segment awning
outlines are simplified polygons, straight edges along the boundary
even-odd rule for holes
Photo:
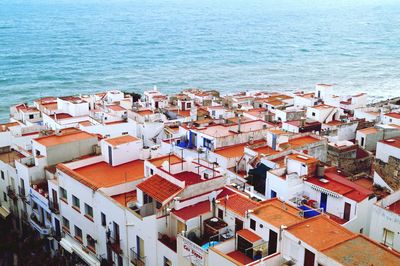
[[[74,252],[75,253],[86,262],[90,265],[96,266],[100,266],[101,265],[100,261],[95,258],[82,250],[81,246],[75,245],[73,245],[72,248]]]
[[[100,266],[101,264],[99,260],[82,250],[82,246],[77,244],[72,241],[67,240],[69,239],[63,238],[62,238],[60,242],[59,242],[62,247],[67,251],[70,253],[74,253],[80,257],[83,260],[90,265],[96,266]]]
[[[72,247],[72,246],[69,241],[64,238],[63,237],[59,243],[67,252],[71,253],[73,252]]]
[[[0,208],[0,216],[4,219],[5,219],[10,215],[10,211],[6,208],[2,206]]]

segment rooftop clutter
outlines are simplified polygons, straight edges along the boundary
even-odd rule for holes
[[[1,201],[0,214],[4,219],[12,219],[11,212],[50,243],[46,245],[52,255],[61,250],[66,254],[72,254],[88,265],[116,264],[121,265],[393,265],[400,264],[398,229],[400,199],[398,178],[400,154],[398,113],[400,109],[398,100],[367,106],[366,93],[343,96],[334,95],[334,85],[317,84],[314,91],[287,93],[258,90],[221,95],[218,91],[193,88],[171,95],[164,94],[156,88],[145,91],[143,96],[115,90],[89,95],[40,98],[31,105],[25,103],[10,107],[10,122],[0,126],[0,186],[5,200]],[[21,211],[15,212],[15,206],[19,206]]]

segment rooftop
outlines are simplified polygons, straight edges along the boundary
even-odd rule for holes
[[[238,231],[237,230],[237,235],[240,236],[245,239],[251,243],[254,243],[260,240],[262,240],[262,238],[258,235],[254,233],[247,229],[243,229]]]
[[[245,217],[247,211],[251,209],[255,209],[257,207],[261,204],[257,202],[250,199],[249,198],[239,194],[234,194],[221,199],[219,204],[229,210],[243,217]]]
[[[130,135],[124,135],[122,136],[111,138],[106,139],[105,142],[109,143],[110,145],[114,147],[124,144],[132,142],[139,140],[139,139]]]
[[[306,181],[310,183],[326,189],[334,192],[359,202],[363,200],[373,193],[373,192],[359,185],[348,180],[342,176],[333,172],[329,172],[324,174],[324,182],[320,179],[316,177],[309,177]]]
[[[136,202],[137,198],[137,195],[136,190],[134,190],[132,191],[116,195],[113,195],[112,198],[122,205],[126,207],[128,207],[128,203],[131,202]]]
[[[184,172],[177,173],[173,175],[175,178],[181,181],[184,181],[186,186],[193,185],[191,184],[195,184],[206,181],[205,179],[202,179],[200,175],[196,173],[187,171],[182,171]]]
[[[400,148],[400,137],[395,137],[397,138],[386,139],[388,140],[382,140],[378,142],[380,142],[394,147],[399,148]]]
[[[386,207],[389,209],[389,210],[395,213],[400,215],[400,200],[397,200],[397,201],[393,203]]]
[[[266,222],[278,228],[282,225],[289,226],[303,220],[299,215],[300,210],[277,200],[273,200],[266,203],[259,207],[254,211],[254,215]]]
[[[148,195],[153,198],[157,201],[161,203],[179,193],[179,192],[183,189],[178,186],[167,180],[158,175],[153,175],[138,185],[137,188],[141,190]]]
[[[356,236],[327,249],[323,251],[323,253],[336,261],[344,265],[370,266],[373,265],[400,265],[400,255],[377,243],[361,235]]]
[[[48,136],[45,136],[34,139],[37,142],[47,147],[64,144],[72,142],[75,142],[93,138],[97,138],[98,137],[94,134],[78,130],[70,131],[63,130],[60,134],[56,134]]]
[[[319,215],[296,224],[289,227],[287,231],[292,234],[299,239],[304,242],[318,250],[323,250],[327,248],[331,247],[337,244],[350,239],[354,236],[354,234],[337,223],[326,217],[322,215]]]
[[[14,150],[11,151],[2,153],[0,153],[0,161],[1,161],[7,164],[11,164],[15,162],[14,161],[25,157],[24,155]]]
[[[101,162],[75,169],[71,169],[63,164],[59,164],[57,168],[93,189],[97,189],[103,187],[110,187],[125,183],[134,181],[140,179],[144,177],[144,161],[140,160],[136,160],[131,162],[130,162],[116,166],[112,166],[105,162]]]
[[[388,116],[396,119],[400,119],[400,113],[390,112],[392,113],[386,113],[385,116]]]
[[[183,162],[185,160],[183,160],[179,157],[173,154],[169,155],[167,155],[155,158],[149,159],[148,161],[154,165],[154,166],[159,167],[165,162],[169,162],[171,165],[174,164]]]
[[[211,201],[207,200],[195,204],[190,206],[185,207],[178,210],[173,210],[172,213],[184,221],[186,221],[204,214],[210,212],[211,210],[210,202]]]

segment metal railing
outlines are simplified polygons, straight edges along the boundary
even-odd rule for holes
[[[14,200],[17,199],[17,196],[15,192],[15,188],[13,186],[9,185],[8,187],[7,185],[7,194],[10,198]]]
[[[134,251],[134,248],[131,248],[130,251],[130,259],[131,263],[135,265],[136,266],[144,266],[145,264],[145,256],[143,256],[143,257],[138,254]]]
[[[122,253],[121,245],[121,241],[119,237],[114,238],[116,237],[107,236],[107,245],[109,245],[112,250],[117,253],[120,254]]]

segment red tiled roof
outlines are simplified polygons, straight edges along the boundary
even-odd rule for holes
[[[173,210],[172,212],[178,217],[185,221],[189,220],[193,218],[209,212],[211,211],[210,204],[210,203],[207,199],[206,201],[200,202],[196,204],[183,208],[179,210]]]
[[[165,179],[158,175],[154,175],[149,178],[138,185],[137,188],[138,188],[148,195],[156,200],[161,203],[175,195],[183,189],[179,187],[166,179]]]
[[[245,217],[246,213],[247,210],[256,208],[257,207],[261,205],[259,203],[239,194],[235,194],[222,199],[220,205],[225,207],[235,213],[243,217]]]

